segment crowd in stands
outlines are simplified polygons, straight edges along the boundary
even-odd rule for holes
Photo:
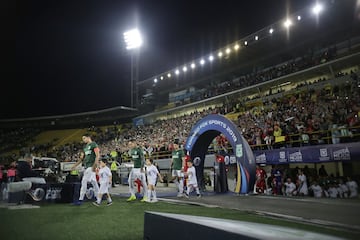
[[[297,196],[311,196],[317,198],[325,197],[326,198],[353,198],[358,197],[358,183],[350,177],[336,177],[332,174],[329,175],[326,170],[324,165],[321,166],[318,171],[311,169],[306,165],[302,170],[298,167],[291,169],[283,165],[273,165],[269,173],[267,175],[262,168],[258,166],[257,171],[257,178],[255,192],[259,194],[276,195],[282,195],[290,197]],[[263,172],[266,174],[259,174]]]
[[[196,94],[191,97],[191,102],[199,101],[204,99],[213,97],[227,92],[232,91],[268,81],[315,66],[321,64],[325,63],[334,59],[337,57],[337,50],[336,46],[322,49],[316,51],[310,50],[305,54],[301,57],[293,59],[278,66],[271,67],[266,69],[259,69],[252,72],[244,75],[238,76],[238,74],[234,74],[230,80],[219,83],[211,83],[206,87],[204,91],[199,92],[199,94]]]
[[[93,126],[88,129],[94,136],[96,141],[100,146],[103,156],[115,156],[127,160],[127,141],[134,138],[148,155],[152,155],[155,159],[168,157],[172,149],[172,141],[178,138],[183,145],[193,125],[201,118],[211,113],[226,114],[230,112],[239,111],[236,123],[245,138],[253,149],[267,149],[300,146],[316,144],[328,144],[349,141],[355,141],[359,138],[360,130],[360,121],[358,115],[360,111],[360,98],[357,74],[352,72],[348,83],[339,86],[335,86],[331,89],[312,90],[295,93],[279,98],[268,98],[262,102],[262,106],[248,107],[244,105],[238,110],[236,99],[220,107],[208,109],[200,112],[196,111],[190,114],[166,120],[158,120],[151,124],[140,126],[125,125],[120,131],[116,125],[103,129]],[[13,130],[6,134],[6,138],[0,139],[19,144],[18,149],[22,149],[20,157],[28,150],[37,156],[54,157],[63,161],[77,161],[82,144],[80,141],[66,144],[61,146],[53,146],[50,140],[48,144],[34,145],[28,144],[29,148],[22,148],[26,143],[25,139],[32,138],[38,130],[29,130],[23,129],[17,133]],[[15,160],[19,157],[15,155],[11,157]]]

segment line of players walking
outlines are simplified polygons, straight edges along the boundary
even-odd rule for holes
[[[81,205],[87,192],[88,183],[91,183],[95,194],[96,200],[93,204],[100,207],[104,195],[107,200],[107,205],[112,205],[112,200],[108,190],[112,185],[112,175],[111,171],[107,165],[106,159],[100,159],[100,150],[98,146],[92,139],[90,135],[85,134],[81,137],[85,145],[78,161],[73,165],[72,170],[75,170],[78,165],[83,164],[85,169],[81,182],[80,195],[78,201],[74,202],[75,205]],[[134,165],[129,174],[128,180],[130,196],[127,200],[128,202],[136,200],[135,189],[135,181],[143,187],[143,193],[142,202],[158,202],[155,188],[157,180],[163,183],[163,178],[150,157],[145,159],[143,150],[137,145],[136,141],[132,140],[128,143],[129,147],[129,154],[131,157]],[[172,153],[172,164],[171,162],[173,180],[177,187],[179,197],[184,196],[188,198],[191,192],[195,190],[198,197],[201,197],[197,181],[195,168],[191,160],[185,155],[183,150],[179,148],[179,141],[175,140],[173,145],[174,149]],[[184,178],[186,181],[186,190],[184,190]]]
[[[128,154],[131,156],[134,166],[131,171],[128,179],[130,196],[126,201],[133,201],[137,199],[135,193],[135,181],[139,178],[141,186],[148,186],[143,188],[143,195],[142,202],[157,202],[155,187],[157,178],[162,182],[163,182],[162,176],[154,165],[152,159],[146,157],[146,166],[144,166],[144,157],[143,150],[137,145],[136,141],[130,141],[129,144],[130,149]],[[184,196],[188,198],[191,192],[195,190],[198,197],[201,197],[197,181],[195,168],[188,156],[185,156],[184,152],[179,146],[179,141],[175,139],[173,146],[171,166],[172,170],[172,180],[176,185],[178,192],[177,196],[180,197]],[[186,183],[184,186],[184,179]],[[185,185],[186,190],[183,189]]]

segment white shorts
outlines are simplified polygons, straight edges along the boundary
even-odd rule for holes
[[[184,177],[184,176],[183,172],[180,171],[182,170],[172,170],[172,177]]]
[[[155,185],[157,177],[149,177],[148,175],[147,180],[149,185]]]
[[[99,194],[105,194],[109,193],[109,191],[110,183],[108,182],[103,182],[105,183],[100,183]]]
[[[93,181],[97,182],[96,179],[96,174],[92,169],[92,167],[90,167],[86,168],[86,169],[83,176],[82,182],[86,183],[89,182],[93,182]]]

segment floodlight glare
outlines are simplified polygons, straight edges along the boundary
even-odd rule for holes
[[[187,67],[185,65],[182,70],[184,71],[182,72],[186,72],[187,71]]]
[[[258,36],[255,36],[255,40],[257,41],[259,39]]]
[[[192,70],[193,69],[196,67],[195,63],[192,63],[191,66]]]
[[[156,82],[158,81],[156,77],[154,80],[154,83],[158,83]]]
[[[134,29],[129,31],[128,31],[123,34],[124,35],[124,39],[126,44],[126,49],[130,50],[131,49],[139,48],[142,44],[143,43],[142,40],[141,35],[138,29]]]
[[[248,42],[246,41],[244,41],[244,45],[247,46],[248,44]]]
[[[274,29],[272,28],[271,29],[270,27],[269,32],[271,35],[274,31]]]
[[[171,78],[171,73],[168,73],[167,76],[169,78]]]
[[[223,55],[224,54],[220,51],[218,54],[218,58],[219,56],[221,58]]]
[[[161,75],[160,80],[163,80],[165,78],[162,76]]]
[[[323,10],[323,6],[321,4],[317,3],[312,9],[312,12],[316,15],[317,15]]]
[[[213,55],[210,55],[208,59],[210,60],[208,61],[213,61],[214,59]]]
[[[176,76],[177,74],[178,76],[180,72],[177,68],[175,71]]]
[[[299,21],[301,20],[301,16],[299,14],[297,17],[298,22]]]
[[[230,48],[227,48],[226,51],[227,54],[230,54],[231,50]]]
[[[203,59],[201,59],[200,62],[201,65],[204,65],[205,64],[205,60]]]
[[[234,47],[235,50],[238,50],[240,48],[239,44],[236,44]]]
[[[284,26],[287,28],[289,28],[292,24],[291,20],[289,19],[288,19],[284,22]]]

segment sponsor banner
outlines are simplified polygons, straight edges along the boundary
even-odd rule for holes
[[[298,148],[275,149],[271,150],[258,150],[254,151],[255,158],[257,164],[274,164],[297,163],[317,163],[333,161],[352,161],[360,159],[360,142],[352,143],[328,145],[309,146]]]

